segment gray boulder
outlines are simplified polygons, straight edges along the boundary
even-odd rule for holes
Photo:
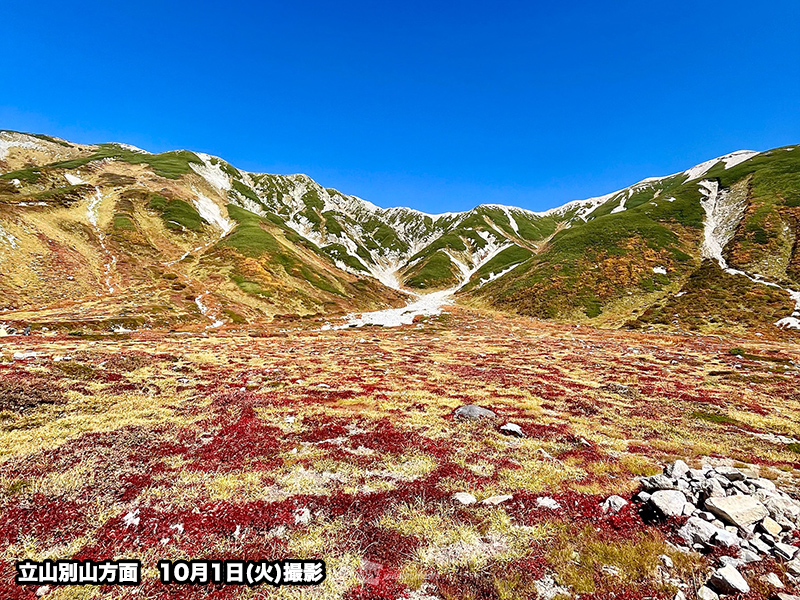
[[[612,495],[607,498],[602,504],[602,509],[604,513],[610,513],[615,514],[619,512],[622,508],[628,504],[626,500],[620,496],[616,495]]]
[[[461,418],[475,420],[487,418],[493,419],[497,417],[497,414],[491,410],[477,405],[465,405],[456,409],[454,413],[455,416]]]
[[[765,517],[769,516],[769,512],[766,507],[753,496],[740,495],[721,498],[713,497],[707,498],[704,504],[706,509],[716,515],[722,520],[739,528],[744,529],[753,524],[762,521]]]
[[[735,535],[731,533],[697,517],[690,517],[687,521],[678,531],[678,535],[685,540],[690,545],[698,544],[709,545],[721,545],[727,547],[731,547],[739,545],[740,539]]]
[[[671,490],[676,489],[676,484],[668,477],[664,475],[653,475],[655,476],[641,478],[640,481],[643,491],[649,492],[653,492],[661,490]]]
[[[725,594],[748,593],[750,588],[746,581],[734,566],[728,565],[715,570],[710,577],[710,581],[714,588]]]
[[[664,517],[679,516],[683,514],[684,506],[687,501],[685,496],[680,490],[660,490],[652,494],[649,503]]]
[[[714,468],[714,472],[725,477],[726,478],[731,481],[739,481],[745,479],[745,475],[738,469],[728,466],[719,466]]]
[[[680,479],[687,475],[689,471],[689,466],[682,460],[676,460],[675,462],[668,465],[665,469],[665,474],[673,479]]]
[[[773,555],[780,559],[785,561],[789,561],[793,559],[798,552],[799,549],[797,547],[781,542],[777,542],[772,549]]]

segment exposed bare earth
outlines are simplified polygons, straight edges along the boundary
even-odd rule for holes
[[[645,524],[631,504],[615,516],[604,516],[598,505],[611,493],[628,498],[638,489],[637,476],[657,474],[665,462],[681,457],[697,467],[703,462],[753,465],[785,490],[797,496],[800,407],[797,389],[800,346],[762,341],[605,331],[454,308],[448,313],[398,328],[359,328],[320,331],[322,321],[250,331],[184,335],[145,333],[91,337],[39,336],[0,338],[0,598],[35,598],[37,587],[13,584],[14,560],[54,558],[141,558],[144,583],[136,589],[69,587],[47,589],[46,598],[135,597],[298,598],[535,598],[549,580],[583,598],[673,598],[677,582],[700,583],[712,557],[680,552],[671,544],[675,524]],[[321,588],[168,588],[157,583],[156,561],[161,558],[276,559],[289,557],[325,559],[329,576]],[[742,570],[753,588],[747,598],[768,597],[770,590],[758,577],[770,569],[786,579],[781,565],[768,562]],[[453,410],[468,403],[493,409],[499,420],[472,424],[453,419]],[[520,426],[526,437],[505,436],[499,428],[508,421]],[[456,491],[473,494],[479,503],[464,506],[451,498]],[[505,493],[514,497],[493,507],[479,501]],[[554,499],[560,508],[538,506],[543,497]],[[660,554],[670,556],[675,567],[665,571]]]

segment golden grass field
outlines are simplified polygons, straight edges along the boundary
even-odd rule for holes
[[[0,337],[0,599],[37,598],[37,587],[14,585],[14,561],[52,558],[139,559],[143,564],[143,583],[135,588],[75,586],[38,590],[48,599],[123,598],[315,598],[508,599],[537,597],[536,582],[546,575],[582,598],[673,598],[677,580],[699,581],[711,557],[679,552],[672,546],[673,524],[645,523],[631,504],[616,516],[605,516],[598,506],[610,493],[629,498],[638,490],[637,476],[656,474],[670,460],[748,465],[793,494],[800,492],[799,447],[770,436],[800,435],[799,346],[761,340],[637,333],[561,325],[457,307],[405,327],[320,331],[321,322],[311,321],[251,330],[181,335],[143,332],[125,335]],[[288,557],[325,559],[328,577],[320,587],[274,588],[235,586],[168,587],[157,582],[158,559],[279,559]],[[496,422],[464,422],[453,418],[454,408],[475,403],[499,413]],[[768,597],[758,569],[781,570],[779,563],[746,569],[752,598]],[[506,436],[499,428],[508,421],[520,425],[526,437]],[[451,497],[459,491],[473,494],[479,502],[465,507]],[[495,506],[480,504],[481,499],[504,493],[514,497]],[[541,496],[556,499],[559,509],[539,507]],[[676,565],[669,575],[660,565],[665,553]],[[128,514],[138,515],[138,525],[125,524]]]

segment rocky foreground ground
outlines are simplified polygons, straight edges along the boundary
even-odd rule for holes
[[[0,341],[0,598],[298,598],[620,598],[765,598],[798,595],[799,452],[798,346],[757,340],[609,332],[455,309],[400,328],[353,328],[321,331],[323,322],[216,334],[143,333],[93,336],[14,336]],[[315,589],[214,586],[170,588],[157,582],[156,561],[161,558],[279,559],[288,557],[324,559],[327,580]],[[133,589],[14,585],[14,560],[136,558],[144,563],[143,583]],[[492,412],[482,419],[460,414],[473,405]]]

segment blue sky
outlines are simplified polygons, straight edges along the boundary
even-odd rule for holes
[[[280,173],[305,172],[323,184],[386,206],[405,205],[433,212],[465,209],[485,201],[542,209],[621,188],[647,176],[673,173],[712,157],[740,149],[761,150],[800,141],[800,3],[795,0],[658,2],[417,2],[242,2],[27,2],[7,0],[0,5],[0,128],[47,133],[80,142],[125,141],[155,152],[183,148],[213,153],[246,170]]]

